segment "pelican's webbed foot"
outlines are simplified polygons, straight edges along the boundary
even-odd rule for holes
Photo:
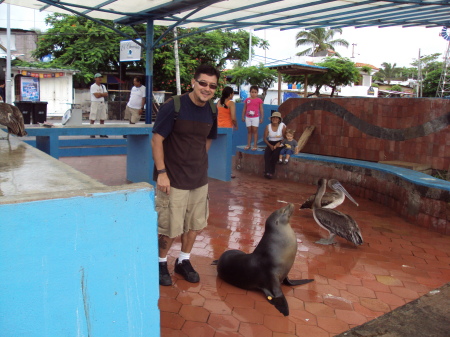
[[[330,236],[330,237],[326,239],[324,238],[321,239],[315,242],[315,243],[325,245],[331,245],[337,243],[334,239],[335,236]]]

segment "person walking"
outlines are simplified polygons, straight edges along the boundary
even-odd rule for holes
[[[213,97],[217,87],[220,74],[218,70],[211,65],[203,64],[198,67],[191,82],[193,90],[187,94],[170,99],[161,106],[153,127],[152,148],[155,165],[154,176],[156,183],[156,210],[158,214],[159,276],[159,285],[170,286],[172,282],[167,263],[167,255],[176,237],[181,237],[181,250],[179,256],[176,260],[174,271],[184,277],[188,282],[197,283],[200,279],[199,275],[194,269],[190,261],[190,254],[198,232],[206,227],[209,213],[208,202],[208,153],[212,140],[217,138],[217,121],[214,104],[210,102]]]
[[[108,93],[105,86],[101,84],[102,76],[100,73],[96,73],[94,76],[95,83],[92,84],[90,88],[91,100],[91,109],[89,117],[91,126],[93,125],[97,119],[101,122],[99,123],[103,125],[107,117],[106,110],[107,110],[106,106],[105,97],[108,97]],[[101,138],[108,138],[108,135],[100,135]],[[91,135],[90,137],[95,139],[95,135]]]

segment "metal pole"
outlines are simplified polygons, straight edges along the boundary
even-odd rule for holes
[[[252,62],[252,29],[250,29],[249,32],[249,53],[248,64],[249,62],[248,66],[251,66]]]
[[[278,101],[278,105],[281,105],[281,86],[282,76],[280,72],[278,70]]]
[[[6,67],[5,82],[5,102],[11,104],[12,100],[11,93],[11,87],[12,89],[11,82],[11,38],[10,17],[10,5],[8,2],[7,5],[7,47]]]
[[[153,48],[154,32],[154,25],[153,20],[147,20],[146,39],[146,86],[146,109],[147,111],[145,121],[146,124],[152,124],[153,97],[153,51],[152,46]]]

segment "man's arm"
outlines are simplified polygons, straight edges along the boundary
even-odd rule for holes
[[[157,133],[154,133],[152,137],[152,150],[154,162],[155,162],[156,170],[160,170],[165,169],[164,156],[163,145],[164,137]],[[158,174],[156,188],[168,194],[170,193],[170,181],[168,177],[167,173]]]
[[[144,107],[146,103],[146,97],[142,97],[141,107],[140,112],[140,116],[144,110]]]
[[[207,139],[206,142],[206,151],[208,152],[210,148],[212,143],[212,139]]]

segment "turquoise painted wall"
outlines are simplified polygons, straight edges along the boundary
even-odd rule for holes
[[[233,155],[236,151],[236,146],[243,145],[247,145],[247,129],[245,124],[242,120],[242,112],[244,104],[242,103],[236,103],[236,110],[238,125],[238,130],[233,132]],[[263,145],[264,143],[262,140],[264,132],[265,127],[269,124],[270,120],[269,119],[272,110],[278,111],[278,105],[272,105],[264,104],[264,119],[262,124],[258,128],[258,133],[259,145]]]
[[[0,204],[0,311],[0,328],[2,337],[49,337],[78,336],[137,337],[160,336],[160,319],[158,305],[159,291],[157,261],[157,218],[154,208],[154,191],[148,184],[128,185],[122,190],[107,189],[103,192],[65,198],[6,204]]]

